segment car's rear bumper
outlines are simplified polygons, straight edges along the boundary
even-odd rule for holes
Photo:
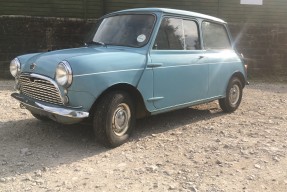
[[[89,116],[88,112],[78,110],[82,107],[75,108],[60,106],[44,103],[46,102],[35,101],[32,99],[22,94],[16,93],[12,93],[11,96],[16,99],[27,109],[33,113],[45,116],[55,121],[66,124],[72,124],[77,123],[81,121]]]

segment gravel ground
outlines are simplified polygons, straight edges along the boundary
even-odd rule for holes
[[[287,192],[287,83],[273,83],[253,82],[245,89],[242,103],[239,109],[231,114],[224,114],[218,107],[217,102],[138,120],[135,132],[129,142],[115,149],[107,149],[94,142],[91,126],[83,124],[70,126],[62,125],[52,122],[42,122],[35,119],[25,110],[20,108],[18,103],[10,97],[13,81],[0,81],[0,191],[116,191],[178,191],[207,192],[254,191]]]

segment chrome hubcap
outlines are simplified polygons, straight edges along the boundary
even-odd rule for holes
[[[114,113],[113,118],[113,123],[112,128],[114,133],[118,136],[122,136],[125,134],[129,127],[129,123],[131,115],[131,113],[128,105],[123,103],[120,103]]]
[[[229,98],[231,105],[236,105],[239,100],[240,96],[240,89],[238,85],[234,84],[230,90],[229,94]]]

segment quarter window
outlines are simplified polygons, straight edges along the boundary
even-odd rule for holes
[[[204,48],[207,49],[230,49],[231,47],[230,41],[226,30],[224,26],[220,24],[213,23],[205,21],[202,24],[203,40]]]
[[[154,47],[154,49],[163,50],[190,50],[199,49],[200,47],[199,39],[198,34],[198,29],[197,24],[193,21],[179,19],[173,18],[164,18],[161,24],[156,40]]]

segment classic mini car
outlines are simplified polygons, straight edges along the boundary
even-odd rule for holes
[[[226,22],[218,18],[198,13],[179,10],[159,8],[144,8],[119,11],[103,16],[98,22],[90,39],[83,47],[22,55],[12,60],[10,66],[11,73],[16,79],[16,92],[11,95],[36,118],[42,120],[51,119],[60,123],[69,124],[77,123],[85,119],[92,120],[95,136],[102,143],[109,147],[116,147],[127,141],[135,125],[136,118],[152,115],[217,100],[220,106],[224,112],[233,112],[239,107],[242,97],[242,91],[246,83],[246,67],[241,56],[234,50]]]

